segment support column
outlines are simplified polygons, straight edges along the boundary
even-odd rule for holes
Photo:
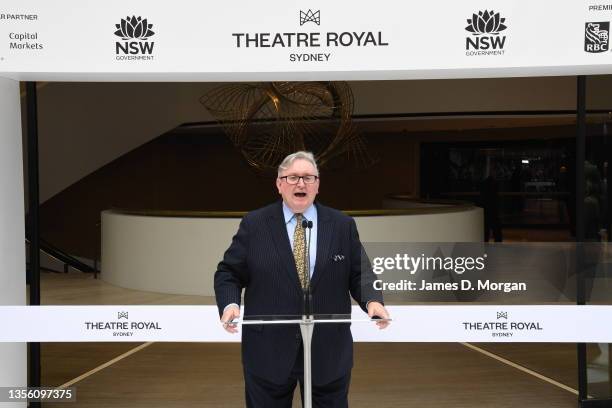
[[[585,273],[584,269],[585,261],[585,251],[584,247],[585,235],[585,213],[584,209],[585,189],[585,181],[586,131],[586,76],[577,76],[577,116],[576,120],[577,124],[576,147],[576,191],[576,209],[575,213],[576,225],[576,285],[577,289],[576,298],[576,304],[581,305],[586,305],[585,292]],[[587,399],[588,393],[587,365],[586,364],[587,352],[585,343],[578,343],[577,348],[578,370],[578,387],[579,393],[578,397],[580,402]]]
[[[23,164],[19,82],[0,77],[0,305],[26,305],[25,252]],[[0,343],[0,386],[27,386],[27,354],[26,343]],[[0,407],[26,407],[25,403],[0,403]]]

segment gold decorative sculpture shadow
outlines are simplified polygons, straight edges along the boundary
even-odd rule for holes
[[[358,167],[366,167],[372,164],[373,160],[367,150],[364,139],[356,133],[351,120],[353,111],[353,96],[349,85],[344,82],[271,82],[249,84],[241,83],[222,85],[211,90],[201,97],[200,101],[216,120],[220,122],[231,141],[241,152],[251,166],[261,171],[274,170],[286,155],[299,150],[307,150],[313,152],[320,166],[324,167],[333,158],[343,156],[355,162]]]

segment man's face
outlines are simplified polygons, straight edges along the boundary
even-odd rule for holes
[[[286,205],[295,213],[303,213],[313,203],[315,198],[318,193],[319,185],[319,178],[312,184],[308,184],[304,183],[303,179],[299,179],[298,183],[294,185],[289,184],[285,179],[277,178],[276,183],[279,193],[282,197]],[[298,159],[292,163],[290,167],[281,173],[279,177],[288,176],[312,176],[317,175],[314,167],[308,160]]]

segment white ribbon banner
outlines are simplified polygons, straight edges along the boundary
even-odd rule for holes
[[[365,314],[357,307],[353,306],[353,318],[360,320],[351,325],[354,340],[360,342],[589,342],[612,343],[612,306],[540,305],[447,305],[443,306],[387,306],[393,321],[387,329],[379,330],[373,322],[364,322]],[[221,326],[216,306],[132,306],[108,305],[104,306],[0,306],[0,342],[131,342],[140,341],[175,342],[240,342],[240,335],[226,333]]]

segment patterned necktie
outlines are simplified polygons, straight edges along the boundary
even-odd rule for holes
[[[297,271],[298,277],[302,287],[306,287],[305,273],[306,275],[305,254],[305,234],[304,229],[302,226],[303,215],[298,213],[299,214],[295,214],[296,224],[294,232],[293,241],[293,253]]]

